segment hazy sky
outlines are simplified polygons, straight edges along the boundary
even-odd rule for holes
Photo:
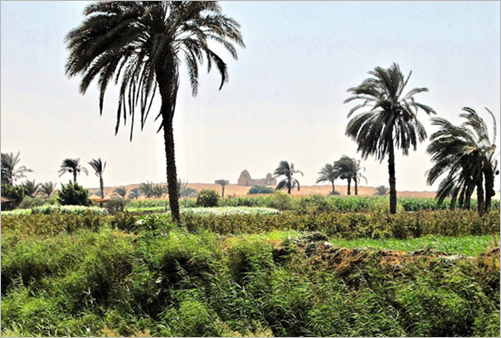
[[[191,182],[211,182],[223,178],[235,184],[241,171],[246,168],[254,178],[262,178],[283,160],[292,162],[305,174],[299,181],[304,185],[314,184],[320,167],[345,155],[358,158],[355,142],[344,135],[348,120],[346,116],[353,104],[342,104],[349,95],[346,90],[361,83],[375,66],[387,67],[397,61],[405,74],[413,71],[408,87],[428,87],[430,92],[416,95],[417,100],[433,107],[439,115],[459,124],[462,106],[474,107],[490,124],[490,117],[483,108],[488,106],[499,118],[500,106],[500,2],[353,2],[222,2],[224,13],[239,21],[247,48],[239,48],[239,61],[233,61],[227,53],[221,53],[229,67],[229,81],[220,92],[218,74],[201,72],[199,95],[193,99],[183,67],[174,126],[178,176]],[[28,177],[39,182],[68,182],[70,175],[59,178],[57,172],[63,159],[79,157],[85,163],[98,156],[107,161],[104,184],[112,186],[150,181],[166,182],[165,156],[161,134],[155,134],[159,123],[153,121],[159,106],[157,102],[143,132],[136,128],[133,141],[129,143],[129,124],[114,136],[117,101],[116,89],[108,90],[103,116],[99,116],[96,84],[83,96],[78,93],[79,78],[68,79],[63,72],[68,54],[64,44],[64,36],[82,21],[85,2],[17,2],[1,1],[1,152],[21,152],[22,164],[34,170]],[[425,173],[432,165],[425,150],[428,144],[427,140],[408,156],[397,156],[397,190],[436,190],[426,185]],[[370,186],[388,185],[387,164],[369,159],[361,162]],[[91,173],[78,180],[87,188],[98,187],[98,179]],[[435,130],[424,111],[418,115],[430,135]],[[499,175],[496,186],[499,190]]]

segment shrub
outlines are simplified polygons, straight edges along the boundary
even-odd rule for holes
[[[274,191],[274,189],[270,187],[264,186],[260,186],[254,185],[248,192],[248,194],[272,194]]]
[[[23,209],[27,209],[35,207],[41,206],[44,204],[44,200],[43,199],[38,197],[34,197],[26,196],[19,205],[19,208]]]
[[[269,206],[273,208],[275,208],[279,210],[292,210],[294,205],[292,196],[283,192],[277,191],[275,191],[269,198]]]
[[[24,197],[25,196],[24,189],[22,186],[13,186],[2,182],[1,187],[1,195],[3,196],[15,200],[11,203],[6,203],[2,204],[2,209],[8,210],[11,209],[15,208],[20,204]]]
[[[81,186],[76,183],[69,182],[67,185],[62,184],[62,188],[58,195],[58,202],[62,205],[78,205],[87,206],[91,204],[91,202],[88,198],[88,191]]]
[[[219,202],[219,195],[215,190],[209,189],[205,189],[201,190],[197,197],[197,206],[204,207],[217,207]]]

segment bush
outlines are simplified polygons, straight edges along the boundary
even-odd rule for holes
[[[281,210],[292,210],[294,205],[294,201],[292,197],[290,195],[280,191],[275,191],[269,198],[269,206],[276,209]]]
[[[62,184],[62,188],[58,195],[58,202],[62,205],[79,205],[86,206],[91,205],[92,202],[88,199],[88,191],[81,186],[76,183],[69,182],[67,185]]]
[[[9,210],[15,208],[20,204],[24,197],[25,196],[24,189],[22,186],[13,186],[2,182],[1,187],[1,194],[4,198],[5,197],[15,200],[11,203],[6,203],[2,204],[2,209]]]
[[[275,190],[275,189],[265,186],[260,186],[254,185],[248,192],[248,194],[272,194]]]
[[[196,201],[197,206],[204,207],[217,207],[219,202],[219,195],[215,190],[209,189],[205,189],[201,190],[197,197],[197,203]]]
[[[23,209],[27,209],[35,207],[41,206],[44,204],[44,200],[43,199],[38,197],[34,197],[26,196],[19,205],[19,208]]]

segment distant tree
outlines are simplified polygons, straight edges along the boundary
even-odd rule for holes
[[[102,114],[105,91],[110,81],[121,82],[118,107],[117,130],[119,126],[122,113],[125,121],[127,110],[132,122],[131,139],[134,122],[135,108],[138,104],[141,109],[140,127],[144,127],[157,87],[162,100],[159,115],[164,135],[165,152],[167,161],[167,178],[172,220],[180,224],[180,217],[178,199],[173,128],[173,121],[180,78],[180,65],[185,64],[187,68],[193,96],[197,95],[199,67],[205,57],[209,72],[214,65],[221,75],[221,88],[228,79],[227,66],[211,47],[211,43],[221,44],[236,60],[238,54],[233,43],[244,46],[238,22],[224,15],[219,3],[211,1],[108,1],[91,3],[87,6],[84,13],[87,17],[80,26],[70,31],[66,38],[67,47],[71,51],[66,67],[66,73],[70,76],[83,75],[80,88],[83,94],[97,76],[100,94],[100,109]]]
[[[348,183],[347,192],[348,195],[351,195],[351,181],[353,180],[355,184],[355,195],[358,195],[358,184],[362,178],[368,180],[362,175],[361,171],[366,169],[360,166],[360,161],[345,155],[343,155],[340,159],[334,162],[334,169],[337,173],[339,178],[346,179]]]
[[[273,188],[265,186],[260,186],[254,185],[248,192],[248,194],[271,194],[275,191]]]
[[[332,164],[327,163],[318,173],[319,177],[317,178],[316,183],[330,182],[332,186],[332,189],[331,194],[336,194],[335,186],[334,181],[335,183],[335,179],[339,178],[339,173],[337,172]]]
[[[22,184],[25,194],[25,196],[28,196],[34,198],[39,191],[40,187],[40,184],[35,182],[35,180],[31,181],[28,180],[22,183]]]
[[[197,192],[196,189],[190,188],[188,186],[188,181],[183,182],[181,179],[178,179],[178,186],[179,198],[184,198],[186,199],[190,197],[195,197]]]
[[[104,189],[103,174],[105,170],[106,166],[106,161],[103,163],[100,157],[97,159],[93,159],[89,162],[88,162],[90,166],[94,169],[95,173],[95,175],[100,178],[99,179],[101,198],[104,198]],[[102,207],[102,203],[100,203],[101,208]]]
[[[274,175],[275,178],[282,176],[286,176],[283,180],[278,183],[276,190],[288,189],[287,190],[290,195],[292,190],[296,185],[299,192],[300,188],[300,184],[298,180],[292,177],[295,174],[300,173],[303,177],[304,175],[302,172],[294,169],[294,163],[289,164],[288,161],[280,161],[278,166],[275,170]]]
[[[168,193],[168,189],[167,185],[155,184],[157,185],[153,185],[152,190],[153,197],[157,198],[161,198],[163,196]]]
[[[145,195],[145,197],[150,198],[153,196],[153,183],[148,181],[148,182],[140,184],[138,189],[141,193]]]
[[[51,197],[56,191],[56,183],[50,182],[46,182],[48,183],[42,183],[40,186],[40,191],[47,199]]]
[[[202,207],[217,207],[219,202],[219,195],[215,190],[211,189],[202,189],[198,195],[197,198],[196,205]]]
[[[88,198],[88,191],[81,186],[76,183],[72,183],[71,180],[67,185],[61,184],[62,188],[58,195],[58,200],[61,205],[81,205],[86,206],[91,204],[91,202]]]
[[[125,198],[127,194],[127,191],[125,187],[121,186],[122,187],[117,187],[119,188],[114,189],[113,194],[115,194],[123,198]]]
[[[218,180],[216,180],[215,183],[221,185],[222,187],[222,198],[224,198],[225,186],[229,184],[229,181],[228,180],[220,179]]]
[[[134,199],[138,199],[142,194],[138,188],[134,188],[130,190],[129,194],[129,198]]]
[[[385,185],[381,185],[376,188],[376,193],[375,191],[374,196],[386,196],[388,194],[388,190],[386,186]]]
[[[415,88],[404,94],[403,93],[411,74],[405,79],[398,65],[394,63],[387,69],[377,67],[369,73],[372,77],[365,80],[357,87],[347,89],[353,96],[347,99],[345,103],[355,100],[363,101],[351,109],[348,115],[349,119],[360,107],[368,110],[355,116],[349,122],[346,129],[346,134],[358,143],[358,150],[361,154],[363,159],[367,159],[369,155],[375,156],[377,160],[382,161],[388,155],[388,165],[390,192],[390,213],[396,214],[397,198],[395,167],[395,148],[402,149],[403,155],[408,155],[410,147],[417,148],[417,143],[426,139],[427,134],[422,124],[417,120],[416,115],[419,108],[429,114],[435,114],[434,110],[429,106],[416,102],[413,95],[423,92],[427,92],[428,88]]]
[[[81,171],[88,175],[88,170],[84,167],[80,165],[80,159],[78,158],[76,159],[65,159],[61,165],[60,168],[59,173],[59,177],[66,173],[69,173],[73,175],[73,183],[77,184],[77,175],[79,175]]]
[[[19,185],[20,186],[14,186],[7,183],[2,183],[1,186],[1,193],[2,197],[6,197],[12,200],[12,202],[8,204],[2,205],[2,208],[7,208],[4,210],[8,210],[14,208],[15,208],[21,203],[25,196],[24,194],[24,190],[23,186]]]
[[[11,152],[9,153],[1,153],[1,182],[9,184],[14,186],[14,182],[22,178],[26,178],[25,173],[32,172],[34,171],[25,167],[27,166],[22,166],[18,167],[20,160],[20,151],[15,155]]]
[[[486,108],[493,119],[493,136],[491,140],[486,122],[472,109],[465,106],[464,112],[459,116],[467,120],[458,127],[443,118],[432,118],[432,124],[441,128],[433,134],[427,150],[432,156],[432,161],[436,163],[428,172],[427,183],[431,185],[446,173],[446,177],[442,180],[437,193],[437,198],[440,204],[446,197],[451,196],[451,209],[458,201],[459,207],[470,208],[470,198],[476,187],[478,211],[481,214],[491,209],[491,197],[495,195],[494,186],[494,177],[499,174],[497,167],[498,162],[496,158],[496,120],[494,114]]]

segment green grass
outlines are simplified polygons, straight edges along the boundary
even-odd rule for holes
[[[456,237],[442,236],[429,236],[418,238],[402,240],[394,239],[377,239],[379,240],[367,239],[344,240],[333,237],[328,240],[335,246],[350,248],[368,248],[390,250],[397,250],[409,252],[425,249],[432,249],[436,251],[451,254],[463,254],[469,256],[476,256],[484,252],[491,247],[499,245],[500,237],[498,234],[493,235]]]

